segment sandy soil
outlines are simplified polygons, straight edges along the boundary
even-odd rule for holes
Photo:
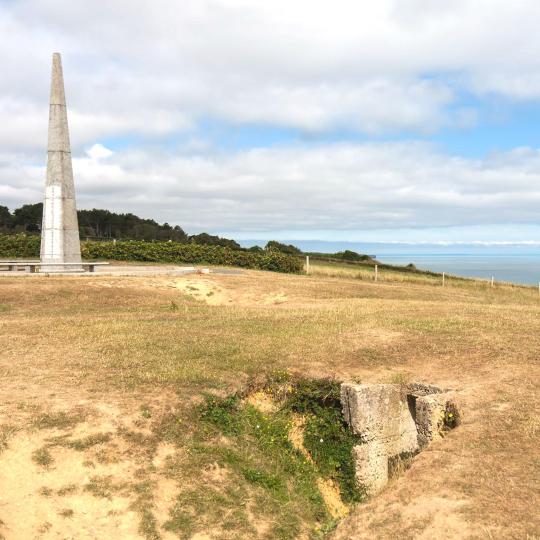
[[[413,538],[417,539],[502,538],[540,539],[540,451],[538,335],[538,307],[524,307],[507,299],[499,306],[474,305],[469,313],[483,324],[466,344],[449,333],[457,312],[467,309],[467,293],[457,292],[452,305],[442,307],[429,295],[417,301],[418,292],[403,288],[402,297],[411,297],[411,304],[392,303],[395,290],[363,285],[332,280],[301,282],[301,278],[252,273],[242,276],[202,276],[130,278],[91,278],[87,295],[115,295],[107,309],[114,309],[114,302],[125,302],[128,307],[154,303],[194,301],[210,308],[296,310],[299,314],[325,308],[324,317],[332,316],[332,302],[346,294],[363,309],[356,316],[363,326],[360,331],[344,327],[328,349],[321,339],[320,353],[303,356],[304,346],[291,341],[293,367],[307,373],[389,383],[397,375],[459,389],[465,415],[463,425],[416,457],[410,467],[375,499],[356,508],[333,532],[333,539]],[[147,505],[155,516],[161,539],[176,538],[163,527],[182,480],[165,475],[167,460],[177,449],[162,443],[148,452],[151,421],[178,402],[178,394],[164,386],[155,391],[148,387],[125,390],[95,386],[100,374],[85,381],[64,366],[65,361],[84,361],[93,345],[90,338],[73,344],[51,334],[45,340],[46,326],[55,324],[55,304],[47,304],[48,312],[40,315],[39,336],[28,325],[26,307],[0,315],[2,343],[8,353],[0,358],[0,537],[7,540],[50,539],[130,539],[149,538],[141,529],[140,505]],[[0,293],[0,306],[10,286],[16,299],[34,306],[40,295],[70,295],[75,281],[33,279],[25,286],[4,281]],[[431,325],[444,318],[450,326],[441,328],[439,342],[430,328],[385,324],[398,308],[404,318],[414,312],[420,318],[429,312]],[[154,412],[148,419],[140,404],[149,404]],[[193,540],[219,537],[209,534],[195,533]],[[151,496],[141,500],[143,486],[149,486]],[[334,318],[347,316],[347,304]],[[107,334],[100,335],[106,356]],[[387,360],[371,357],[376,349]],[[322,318],[321,333],[327,325]]]

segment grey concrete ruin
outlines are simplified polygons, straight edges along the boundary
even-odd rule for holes
[[[441,434],[445,426],[459,421],[454,392],[445,392],[434,386],[417,383],[407,385],[385,384],[356,384],[344,383],[341,387],[341,395],[344,417],[354,434],[359,436],[361,442],[353,448],[357,483],[370,495],[374,495],[387,484],[389,476],[389,461],[396,457],[413,455],[421,450],[432,440]]]
[[[75,193],[67,116],[61,58],[59,53],[53,53],[49,116],[47,172],[43,212],[40,260],[42,264],[42,271],[51,272],[82,271],[79,233],[77,217]]]

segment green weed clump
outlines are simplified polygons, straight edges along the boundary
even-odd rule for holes
[[[293,539],[306,530],[312,529],[313,534],[332,521],[317,487],[318,472],[312,463],[292,445],[288,435],[292,425],[291,412],[283,409],[267,415],[236,396],[222,398],[208,397],[198,410],[198,417],[202,424],[199,434],[203,439],[191,448],[192,459],[197,460],[200,468],[216,466],[225,468],[232,476],[226,486],[214,492],[206,486],[204,496],[213,499],[221,509],[221,515],[211,518],[212,512],[205,513],[204,522],[197,523],[200,518],[201,494],[194,490],[181,496],[168,524],[169,530],[186,530],[193,531],[212,526],[208,519],[220,520],[225,509],[230,508],[229,520],[248,536],[254,534],[246,513],[242,510],[249,499],[255,506],[250,510],[262,519],[267,519],[273,526],[267,538]],[[219,527],[229,527],[228,523],[220,522]]]
[[[342,500],[347,503],[360,502],[364,497],[364,493],[356,486],[352,449],[358,442],[358,438],[351,432],[342,415],[340,395],[340,384],[336,381],[329,379],[316,380],[308,379],[299,379],[293,385],[285,401],[284,407],[302,415],[305,419],[304,446],[311,456],[321,475],[333,479],[339,485]]]
[[[214,397],[209,397],[203,407],[201,407],[201,418],[219,428],[221,432],[227,435],[237,435],[242,433],[242,417],[240,409],[241,403],[239,396],[234,396],[223,399]]]
[[[206,428],[205,439],[211,439],[213,433],[227,437],[231,444],[216,450],[220,455],[219,461],[237,473],[239,482],[262,491],[269,501],[287,502],[293,500],[302,507],[302,514],[307,512],[318,525],[317,531],[330,527],[332,521],[317,486],[318,477],[331,478],[339,487],[342,500],[349,504],[363,500],[363,493],[356,487],[351,448],[358,442],[345,423],[341,413],[340,386],[338,382],[331,380],[294,379],[286,372],[273,373],[262,386],[262,390],[273,398],[277,405],[276,411],[264,413],[244,400],[240,394],[224,398],[210,397],[199,407],[199,416]],[[298,414],[304,419],[304,448],[309,452],[309,457],[293,446],[289,433]],[[177,522],[184,522],[189,516],[176,514]],[[275,538],[288,538],[289,536],[276,533]],[[289,519],[298,520],[298,512]],[[299,531],[299,522],[291,530]],[[260,509],[264,513],[270,507],[264,506]]]
[[[78,424],[85,420],[85,415],[84,411],[78,410],[74,410],[72,411],[62,411],[42,414],[36,417],[33,422],[33,426],[38,429],[58,429],[63,430],[75,427]]]

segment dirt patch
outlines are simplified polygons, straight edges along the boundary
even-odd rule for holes
[[[140,539],[137,529],[137,516],[130,508],[130,497],[116,496],[112,498],[93,496],[84,489],[91,483],[92,475],[101,473],[120,478],[129,477],[129,465],[98,465],[89,469],[85,464],[86,457],[73,450],[62,449],[52,452],[55,464],[45,468],[33,462],[32,453],[42,447],[46,440],[40,435],[22,434],[12,439],[0,462],[0,504],[6,539],[13,539],[73,537],[82,538],[111,537]],[[64,517],[70,514],[74,519]],[[72,489],[65,488],[73,485]]]
[[[319,478],[317,481],[317,486],[332,517],[336,519],[340,519],[346,516],[350,512],[350,508],[346,505],[343,502],[340,495],[339,488],[335,482],[330,479]]]
[[[166,284],[170,287],[178,290],[190,296],[199,301],[203,301],[209,305],[225,305],[233,303],[235,299],[233,294],[217,284],[210,280],[201,278],[186,278],[182,279],[172,280]],[[156,286],[162,286],[161,283]]]
[[[269,395],[263,391],[257,391],[250,394],[246,397],[246,402],[257,408],[259,410],[264,413],[274,413],[277,409],[277,405]]]
[[[106,523],[96,518],[102,538],[142,537],[138,531],[139,513],[134,513],[129,532],[122,531],[136,496],[119,487],[125,482],[152,481],[152,490],[170,491],[174,485],[159,484],[162,469],[178,475],[180,485],[202,481],[191,474],[202,453],[179,457],[180,448],[188,448],[182,423],[171,447],[179,446],[172,458],[160,442],[152,453],[138,451],[136,441],[118,435],[118,427],[148,435],[148,428],[140,425],[140,405],[158,398],[170,404],[183,400],[177,409],[185,412],[195,399],[209,393],[227,395],[242,387],[251,375],[269,369],[293,370],[306,376],[328,376],[370,383],[420,379],[463,390],[467,415],[462,426],[422,454],[373,501],[358,506],[339,528],[339,538],[444,538],[453,536],[520,539],[537,537],[540,478],[538,436],[540,322],[537,291],[500,286],[494,290],[472,283],[441,288],[428,283],[368,283],[361,280],[282,275],[251,271],[242,276],[138,277],[63,277],[26,279],[4,277],[0,293],[0,304],[10,307],[0,315],[0,466],[2,483],[11,482],[19,510],[4,486],[0,484],[0,534],[7,538],[84,538],[89,524],[69,505],[70,497],[86,497],[101,508],[92,514],[113,512]],[[292,501],[269,510],[268,500],[257,506],[263,488],[251,488],[245,493],[231,492],[225,511],[220,492],[208,506],[202,498],[191,505],[198,517],[211,515],[214,524],[228,521],[230,536],[271,537],[284,509],[313,525],[315,519]],[[222,288],[233,302],[208,308],[167,283],[186,279],[206,280]],[[46,469],[32,461],[32,453],[48,444],[47,438],[66,435],[71,442],[101,433],[111,433],[111,441],[79,450],[58,446],[48,448],[54,462]],[[37,429],[33,424],[36,416],[54,411],[72,411],[79,406],[97,410],[75,426],[55,431]],[[71,486],[86,469],[87,479],[111,477],[111,500]],[[251,521],[271,523],[269,530],[250,529],[229,513],[241,507],[252,509]],[[8,472],[11,467],[30,470],[33,477],[19,483]],[[282,293],[288,298],[286,304],[264,304],[264,296]],[[157,507],[160,495],[156,492],[152,506],[159,532],[164,528]],[[210,442],[228,452],[235,435]],[[76,474],[53,480],[71,465]],[[20,447],[24,460],[17,462],[16,448]],[[30,520],[33,530],[22,529]],[[169,309],[173,300],[178,310]]]
[[[176,451],[172,445],[160,444],[155,452],[139,446],[147,441],[149,430],[144,428],[133,431],[134,424],[140,424],[140,414],[128,414],[119,404],[103,403],[82,417],[79,408],[29,416],[26,423],[6,441],[0,457],[0,504],[2,523],[1,533],[8,540],[72,538],[85,539],[106,538],[141,539],[147,537],[141,525],[141,515],[137,505],[140,498],[139,487],[143,482],[152,483],[152,498],[158,502],[152,505],[158,525],[165,522],[174,499],[176,482],[163,477],[167,458]],[[175,538],[164,530],[160,538]]]
[[[271,292],[258,294],[249,288],[243,289],[227,286],[226,277],[213,278],[194,276],[171,280],[165,283],[157,281],[150,282],[150,285],[161,288],[165,286],[178,290],[192,297],[197,300],[213,306],[238,305],[248,306],[249,305],[273,305],[286,303],[288,298],[284,291]]]
[[[299,415],[294,415],[293,418],[291,427],[288,433],[289,440],[295,449],[299,451],[310,461],[313,461],[309,453],[306,449],[304,445],[304,440],[305,420]]]

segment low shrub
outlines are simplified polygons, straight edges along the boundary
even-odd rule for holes
[[[35,258],[40,256],[40,236],[20,234],[14,235],[0,235],[0,257],[13,259],[16,258]]]
[[[290,273],[299,273],[302,268],[302,261],[297,258],[275,251],[256,252],[244,250],[238,250],[216,245],[185,244],[176,242],[153,242],[137,241],[97,242],[87,241],[81,243],[81,251],[83,259],[96,259],[168,263],[221,265]],[[0,235],[0,258],[16,258],[39,257],[40,243],[40,236],[18,235]]]

